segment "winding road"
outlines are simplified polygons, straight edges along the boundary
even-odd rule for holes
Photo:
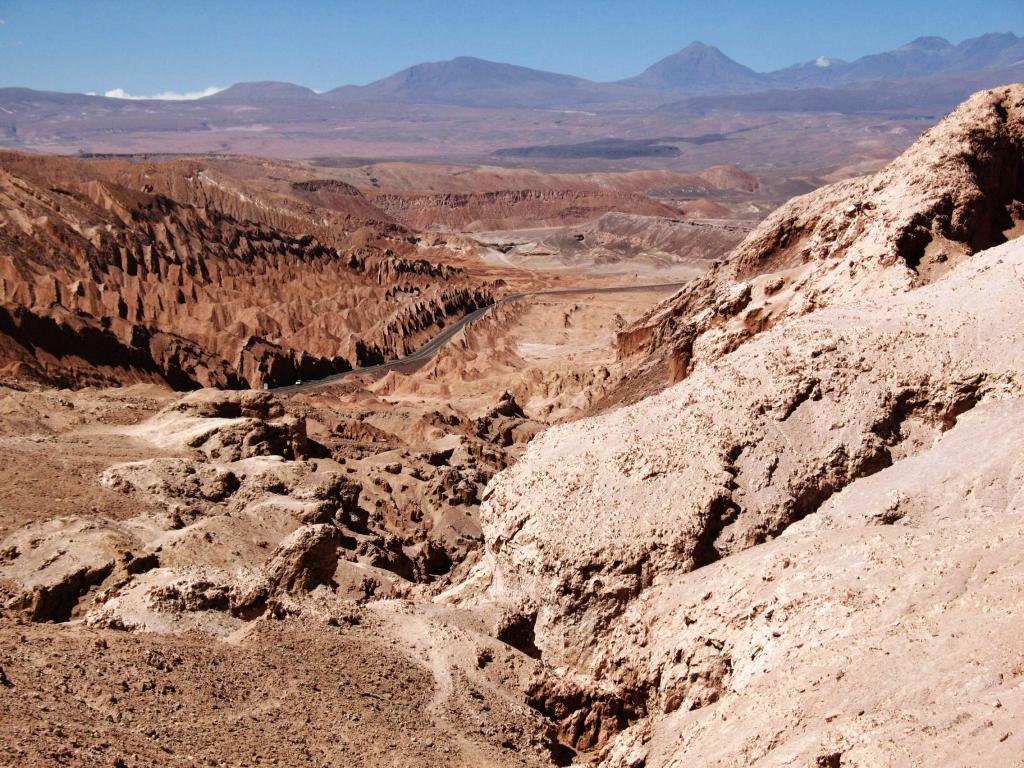
[[[510,294],[499,298],[495,303],[471,312],[433,338],[418,349],[408,355],[381,364],[354,369],[318,379],[295,384],[271,388],[274,393],[288,394],[331,385],[349,376],[358,375],[370,375],[413,366],[418,367],[436,355],[447,342],[462,329],[469,325],[500,304],[528,298],[547,296],[582,295],[605,293],[628,293],[682,288],[686,282],[675,282],[649,285],[622,286],[595,288],[572,288]]]

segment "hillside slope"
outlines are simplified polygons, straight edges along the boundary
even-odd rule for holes
[[[935,280],[974,253],[1024,233],[1024,86],[1009,86],[975,95],[878,174],[834,184],[788,202],[770,215],[737,248],[723,265],[624,329],[619,338],[622,356],[636,356],[641,376],[667,361],[669,382],[681,380],[700,361],[713,360],[788,317],[867,297],[892,295]]]
[[[475,107],[543,107],[627,103],[641,101],[644,95],[615,84],[597,83],[586,79],[461,55],[451,60],[418,64],[362,87],[344,86],[327,92],[324,99],[342,101],[376,101],[394,103],[444,104]]]
[[[412,351],[448,321],[492,301],[490,287],[437,258],[444,254],[410,244],[407,235],[354,189],[341,183],[294,182],[277,191],[264,182],[229,176],[187,161],[162,164],[99,163],[8,154],[0,157],[0,369],[8,376],[42,380],[66,386],[160,379],[178,388],[254,386],[316,377]]]
[[[697,303],[715,291],[680,294],[646,320],[667,340],[691,318],[703,318],[680,383],[630,407],[549,430],[532,442],[519,462],[489,483],[481,511],[486,553],[475,577],[448,599],[502,604],[520,647],[540,658],[544,666],[530,693],[536,707],[559,722],[562,741],[613,766],[682,766],[1013,764],[1024,745],[1017,723],[1024,712],[1024,648],[1017,630],[1023,618],[1015,595],[1024,579],[1018,553],[1024,530],[1020,492],[1024,445],[1015,435],[1024,418],[1024,240],[989,247],[1016,234],[1003,218],[1021,190],[1019,132],[1023,87],[978,95],[879,176],[827,189],[785,207],[743,244],[700,291],[738,279],[731,303]],[[740,315],[750,293],[772,302],[759,325]],[[929,243],[939,243],[948,257],[940,261]],[[781,276],[784,286],[757,290]]]
[[[765,87],[765,77],[731,59],[715,47],[699,42],[694,42],[676,53],[658,61],[636,76],[622,81],[626,84],[660,90],[672,90],[687,93],[702,93],[707,92],[728,93],[758,90]]]

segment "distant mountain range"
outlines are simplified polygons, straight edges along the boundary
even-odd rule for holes
[[[626,85],[599,83],[581,78],[470,57],[459,57],[448,61],[419,64],[364,86],[345,86],[322,94],[325,98],[342,101],[352,100],[431,104],[450,104],[475,107],[512,106],[517,107],[542,107],[561,104],[594,104],[633,101],[637,95]]]
[[[738,63],[713,46],[696,42],[657,62],[638,75],[613,83],[600,83],[582,78],[464,56],[447,61],[419,64],[364,86],[343,86],[320,94],[296,84],[269,81],[241,83],[195,102],[212,105],[334,104],[355,102],[446,105],[472,107],[553,108],[655,106],[694,96],[750,94],[777,90],[839,88],[869,82],[899,81],[990,70],[1009,70],[1024,65],[1024,39],[1012,33],[993,33],[963,41],[958,46],[940,37],[921,37],[893,51],[865,56],[851,62],[823,57],[764,74]],[[0,101],[26,99],[25,89],[0,89]],[[69,102],[105,98],[67,94]]]
[[[902,80],[986,69],[1003,69],[1024,63],[1024,39],[1012,33],[991,33],[955,45],[940,37],[921,37],[895,50],[863,57],[851,62],[824,56],[773,72],[759,73],[734,61],[714,47],[697,42],[651,66],[641,75],[625,80],[625,84],[690,94],[711,92],[724,93],[746,93],[783,88],[825,87],[872,81]]]
[[[462,56],[448,61],[419,64],[364,86],[342,86],[319,97],[339,101],[377,101],[401,103],[444,104],[477,107],[530,107],[610,104],[657,100],[662,93],[679,96],[752,93],[778,89],[835,87],[872,81],[904,80],[980,70],[1005,69],[1024,64],[1024,39],[1012,33],[991,33],[955,44],[939,37],[921,37],[893,51],[865,56],[851,62],[824,57],[772,72],[760,73],[735,61],[715,47],[697,41],[650,66],[640,74],[615,83],[601,83],[577,77]],[[318,98],[315,92],[286,83],[243,83],[206,99],[221,100],[242,96],[254,101]]]
[[[1024,63],[1024,39],[1010,33],[993,33],[966,40],[956,46],[941,37],[925,37],[919,38],[893,51],[863,57],[849,63],[840,60],[823,58],[767,74],[765,80],[774,86],[797,87],[831,85],[878,80],[898,80],[985,69],[1003,69]]]
[[[889,119],[935,119],[975,91],[1024,80],[1024,38],[1007,33],[983,35],[955,45],[941,38],[922,37],[895,50],[846,62],[827,56],[772,72],[758,72],[737,62],[713,46],[697,42],[657,62],[636,76],[609,83],[468,57],[416,65],[364,86],[344,86],[321,93],[293,83],[266,81],[239,83],[202,99],[170,101],[128,99],[0,87],[0,147],[91,151],[121,151],[128,146],[290,154],[330,155],[341,145],[359,155],[402,156],[456,146],[458,151],[498,151],[497,158],[554,161],[583,157],[608,159],[679,157],[708,142],[739,143],[739,136],[719,134],[746,125],[735,116],[822,113]],[[710,116],[719,121],[704,135],[690,136],[683,126],[692,116]],[[522,110],[552,113],[524,118]],[[734,159],[715,155],[714,162]]]
[[[464,56],[447,61],[419,64],[364,86],[343,86],[319,95],[297,85],[270,82],[238,84],[205,100],[265,102],[322,99],[336,101],[369,101],[399,103],[440,104],[473,107],[542,107],[632,104],[664,101],[667,93],[676,98],[696,95],[753,93],[779,89],[834,87],[872,81],[904,80],[988,69],[1005,69],[1024,63],[1024,39],[1012,33],[995,33],[973,38],[956,45],[940,37],[921,37],[893,51],[866,56],[850,62],[824,57],[772,72],[760,73],[731,59],[718,48],[697,41],[657,62],[638,75],[613,83],[600,83],[582,78]]]

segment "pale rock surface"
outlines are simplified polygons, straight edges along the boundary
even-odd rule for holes
[[[878,174],[834,184],[793,200],[777,209],[734,250],[723,264],[638,319],[619,334],[620,356],[667,359],[669,382],[682,380],[699,362],[713,360],[788,317],[798,316],[829,306],[896,294],[935,280],[970,255],[1024,233],[1024,85],[1013,85],[975,94]]]
[[[1014,725],[1024,712],[1024,647],[1015,595],[1024,579],[1019,562],[1023,444],[1016,436],[1024,411],[1024,243],[979,250],[1017,233],[988,226],[1019,197],[1020,130],[1024,89],[1016,86],[975,97],[877,178],[851,184],[897,189],[872,226],[850,233],[847,247],[833,249],[842,232],[820,233],[811,238],[832,251],[810,260],[775,256],[774,266],[802,271],[793,297],[772,321],[729,337],[735,311],[706,326],[706,352],[688,359],[684,381],[631,407],[549,430],[532,442],[519,462],[489,483],[481,511],[486,553],[473,578],[444,598],[501,604],[546,666],[529,693],[536,706],[560,722],[560,739],[613,765],[844,765],[1012,764],[1024,738]],[[957,188],[952,209],[929,220],[931,240],[961,234],[959,254],[931,272],[904,263],[896,241],[921,224],[916,210],[927,199],[948,200]],[[983,196],[972,193],[969,149],[993,157],[996,177]],[[812,202],[825,209],[808,228],[822,227],[852,190],[850,184],[818,193]],[[755,237],[723,268],[738,273],[757,262]],[[740,284],[726,303],[749,304],[751,288]],[[779,212],[777,223],[810,205],[806,198]]]
[[[631,765],[644,754],[648,765],[814,765],[833,758],[842,766],[950,765],[1013,765],[1024,747],[1024,734],[1018,725],[1024,708],[1024,649],[1019,634],[1022,617],[1017,598],[1024,581],[1019,555],[1024,539],[1024,431],[1024,400],[1014,399],[982,404],[962,417],[931,449],[853,484],[831,499],[822,513],[795,524],[779,539],[649,590],[627,610],[609,646],[606,665],[646,663],[660,677],[648,719],[625,731],[608,751],[607,765]],[[912,509],[897,506],[902,497]]]

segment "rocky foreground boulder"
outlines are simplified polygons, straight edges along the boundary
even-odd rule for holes
[[[1024,618],[1016,596],[1024,577],[1020,556],[1024,522],[1021,492],[1024,445],[1017,437],[1024,414],[1024,244],[1014,238],[1024,191],[1024,86],[977,95],[878,176],[831,187],[785,206],[739,248],[713,279],[680,294],[648,318],[648,354],[672,340],[689,339],[690,351],[676,369],[680,383],[633,406],[547,431],[532,442],[519,462],[489,483],[481,511],[486,551],[477,575],[478,599],[497,602],[546,669],[529,692],[535,706],[559,722],[562,741],[613,766],[1012,764],[1024,750],[1024,645],[1017,630]]]

